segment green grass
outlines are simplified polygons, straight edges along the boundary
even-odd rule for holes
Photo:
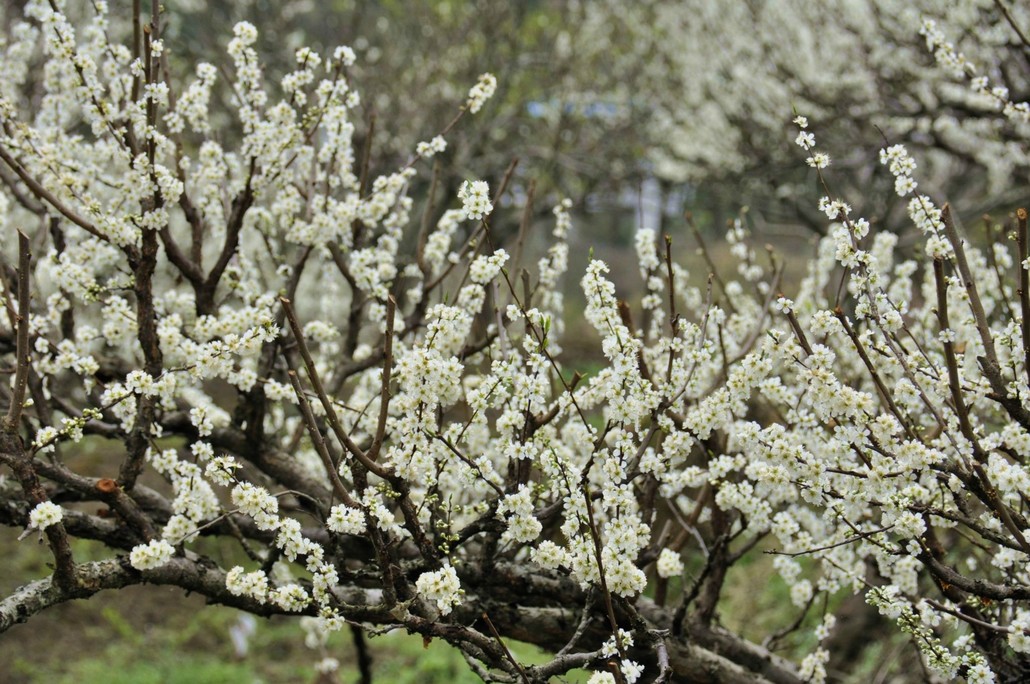
[[[81,663],[66,676],[54,681],[66,684],[237,684],[243,682],[262,681],[247,664],[239,663],[228,663],[200,655],[195,655],[185,658],[172,658],[162,655],[154,662],[143,663],[135,662],[121,663],[112,670],[112,661],[86,661]]]

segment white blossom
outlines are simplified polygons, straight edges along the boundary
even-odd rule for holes
[[[30,512],[29,519],[30,523],[29,527],[35,529],[42,531],[54,524],[61,522],[63,515],[62,507],[50,501],[44,501],[37,504]]]
[[[459,190],[458,196],[463,202],[463,211],[466,219],[481,220],[491,213],[493,207],[489,195],[489,188],[486,181],[478,180],[473,181],[465,180]]]
[[[671,549],[667,548],[661,551],[657,563],[657,571],[660,577],[666,578],[680,576],[683,572],[684,568],[684,564],[679,554]]]
[[[497,84],[496,78],[491,73],[484,73],[479,78],[476,84],[470,89],[466,105],[471,113],[478,113],[487,100],[491,98],[496,90]]]
[[[448,565],[439,570],[422,573],[416,581],[416,588],[419,594],[428,600],[435,601],[437,609],[444,615],[449,614],[456,605],[460,604],[462,592],[457,574],[452,566]]]
[[[130,554],[130,563],[136,570],[149,570],[163,566],[171,559],[175,552],[174,547],[167,541],[162,539],[153,541],[134,547]]]

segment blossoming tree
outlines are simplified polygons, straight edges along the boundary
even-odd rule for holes
[[[128,45],[113,42],[105,2],[81,25],[72,25],[58,2],[29,1],[4,46],[0,98],[0,215],[12,239],[4,269],[6,409],[0,434],[0,520],[46,540],[54,572],[0,599],[0,632],[55,604],[137,584],[171,585],[259,615],[302,615],[314,631],[402,629],[454,645],[486,681],[547,681],[579,667],[593,670],[591,682],[823,682],[842,597],[859,594],[910,637],[927,669],[975,682],[1024,680],[1030,670],[1030,625],[1026,497],[1030,491],[1030,278],[1026,211],[1014,214],[1014,240],[978,248],[964,240],[952,210],[917,192],[918,165],[902,145],[887,145],[880,155],[924,240],[918,259],[895,260],[895,233],[874,231],[834,190],[833,167],[804,115],[795,118],[797,141],[823,190],[827,232],[796,294],[781,295],[782,259],[756,251],[741,220],[728,231],[738,270],[699,281],[673,259],[672,241],[642,229],[635,242],[645,294],[637,307],[618,299],[604,263],[592,260],[579,283],[607,365],[586,376],[562,363],[563,303],[559,287],[568,260],[569,202],[556,203],[550,249],[528,266],[522,239],[498,245],[494,225],[519,220],[498,209],[512,171],[494,188],[470,178],[452,199],[431,187],[419,219],[407,189],[465,117],[482,115],[497,80],[484,73],[455,105],[453,120],[414,145],[409,162],[390,174],[371,178],[367,150],[353,149],[358,96],[347,79],[354,52],[297,50],[295,69],[270,86],[255,50],[256,27],[239,23],[230,42],[231,73],[201,63],[183,86],[170,77],[159,8],[135,5]],[[727,579],[739,562],[768,556],[789,590],[775,628],[755,641],[720,626]],[[960,65],[976,91],[1004,99],[998,115],[1020,119],[1027,106],[996,90],[950,46],[945,28],[928,21],[923,29],[939,60]],[[237,147],[227,147],[209,109],[214,88],[231,91]],[[506,645],[511,638],[540,645],[554,656],[542,666],[520,663]],[[99,540],[111,551],[103,561],[76,558],[72,538]],[[799,630],[810,644],[795,660],[776,655],[776,644]],[[222,565],[199,539],[218,538],[240,561]]]
[[[673,198],[686,180],[695,212],[731,216],[745,203],[760,230],[766,222],[793,232],[800,224],[819,233],[826,229],[814,206],[818,195],[781,141],[792,106],[820,120],[850,171],[837,184],[872,221],[905,214],[898,202],[879,201],[891,180],[875,161],[884,136],[905,141],[920,159],[923,177],[972,216],[1020,201],[1015,188],[1027,179],[1026,126],[996,116],[996,100],[954,81],[950,65],[936,63],[919,30],[924,15],[975,31],[953,31],[957,47],[993,77],[992,85],[1020,94],[1030,86],[1023,64],[1025,53],[1017,28],[1030,24],[1026,4],[988,0],[859,0],[739,2],[728,7],[706,0],[495,3],[333,1],[330,11],[310,12],[302,1],[230,3],[215,0],[201,4],[177,3],[166,22],[166,39],[175,43],[170,64],[216,59],[208,47],[220,41],[236,17],[258,22],[263,13],[277,12],[276,36],[263,35],[256,46],[274,74],[287,67],[300,44],[352,44],[361,58],[347,71],[350,82],[367,96],[359,108],[367,124],[356,131],[358,149],[371,128],[374,148],[372,168],[381,171],[403,163],[415,138],[447,122],[445,108],[427,108],[424,102],[455,101],[488,63],[500,79],[490,116],[465,122],[448,136],[448,164],[442,165],[438,188],[452,196],[468,174],[498,180],[513,154],[533,173],[512,183],[512,197],[522,197],[531,178],[540,197],[556,188],[581,206],[610,208],[643,178],[659,179]],[[430,180],[425,173],[409,187],[421,198]],[[226,102],[230,93],[216,88],[215,102]],[[627,202],[628,214],[636,215],[636,202]]]
[[[793,107],[819,119],[841,152],[840,160],[850,171],[837,184],[853,196],[853,204],[875,219],[895,213],[879,191],[888,177],[877,169],[876,150],[887,138],[904,138],[921,160],[924,176],[972,215],[1021,202],[1017,188],[1027,182],[1030,164],[1025,143],[1027,123],[998,116],[998,99],[954,78],[955,63],[936,61],[919,29],[925,17],[953,26],[950,39],[991,81],[991,88],[1012,93],[1015,102],[1025,100],[1030,83],[1025,45],[1030,13],[1027,3],[989,0],[858,0],[713,3],[702,0],[593,3],[593,24],[620,27],[626,48],[636,56],[621,61],[646,64],[641,79],[647,92],[647,146],[658,177],[693,182],[732,207],[747,203],[770,222],[793,227],[801,220],[817,233],[825,228],[811,206],[812,188],[782,145],[784,115]]]

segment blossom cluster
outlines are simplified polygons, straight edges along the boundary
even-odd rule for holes
[[[421,574],[416,581],[416,587],[420,595],[431,601],[435,601],[437,609],[444,615],[449,614],[461,601],[462,592],[460,582],[455,569],[451,566],[446,566],[440,570]]]
[[[463,203],[463,211],[466,219],[479,220],[490,214],[493,208],[489,195],[489,187],[485,181],[477,180],[475,181],[465,181],[459,190],[458,195]]]
[[[941,66],[960,78],[967,78],[973,91],[995,105],[1007,117],[1020,123],[1030,123],[1030,102],[1013,102],[1008,88],[1004,86],[991,86],[989,77],[985,75],[978,75],[978,67],[962,53],[958,51],[935,20],[931,18],[924,18],[919,34],[925,37],[927,49],[933,53],[935,59]]]
[[[30,527],[41,531],[60,522],[63,517],[63,512],[60,506],[50,501],[45,501],[36,505],[29,514]]]

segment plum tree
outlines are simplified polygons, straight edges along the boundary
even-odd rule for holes
[[[919,191],[919,164],[903,144],[885,145],[878,156],[921,241],[914,258],[896,256],[897,231],[874,229],[836,188],[840,175],[803,112],[793,118],[799,165],[820,192],[826,233],[792,297],[783,295],[783,258],[755,248],[744,218],[727,230],[736,270],[698,279],[673,258],[671,239],[642,228],[634,239],[644,295],[636,306],[619,299],[605,263],[592,258],[579,283],[605,365],[588,373],[562,354],[571,201],[554,201],[550,246],[535,265],[528,263],[526,211],[504,205],[516,164],[493,183],[468,177],[451,193],[437,187],[448,136],[472,117],[488,117],[498,79],[486,72],[464,85],[440,127],[420,132],[407,158],[382,176],[370,172],[370,146],[354,146],[361,98],[348,77],[357,57],[351,48],[296,50],[294,66],[271,87],[256,49],[258,30],[246,21],[235,25],[226,71],[201,61],[184,85],[171,78],[159,7],[135,4],[124,46],[103,2],[74,23],[58,3],[31,0],[10,27],[0,77],[0,216],[13,238],[3,269],[7,374],[0,460],[13,477],[0,482],[0,521],[46,539],[54,572],[0,599],[0,632],[58,603],[136,584],[169,584],[258,615],[303,615],[314,631],[401,629],[451,643],[487,681],[547,681],[580,667],[594,670],[591,682],[824,682],[831,673],[833,635],[848,628],[847,596],[862,596],[916,644],[921,664],[938,675],[976,682],[1024,680],[1030,670],[1030,625],[1026,497],[1030,494],[1030,252],[1025,209],[1012,216],[1013,241],[976,246],[963,238],[956,214]],[[753,560],[768,559],[787,589],[757,638],[722,626],[730,575]],[[932,16],[921,27],[937,60],[957,71],[1007,131],[1025,126],[1027,106],[961,55]],[[511,638],[537,644],[554,655],[543,665],[520,664],[506,644]],[[101,541],[111,552],[105,560],[76,559],[72,538]],[[413,178],[428,173],[421,218],[413,218]],[[785,657],[776,647],[795,632],[805,639]],[[233,106],[215,113],[219,87]]]

